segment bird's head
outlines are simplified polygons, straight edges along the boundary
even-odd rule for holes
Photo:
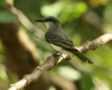
[[[46,24],[47,28],[49,28],[51,26],[55,25],[60,22],[59,19],[53,16],[50,16],[48,17],[36,20],[34,21],[38,22],[42,22]]]
[[[53,16],[50,16],[48,17],[36,20],[34,21],[39,22],[53,22],[51,23],[55,22],[53,23],[58,22],[59,22],[58,18],[57,18]]]

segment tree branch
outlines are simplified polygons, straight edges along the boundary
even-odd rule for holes
[[[44,34],[43,31],[38,28],[35,27],[30,21],[23,13],[23,12],[19,10],[12,6],[11,9],[12,12],[18,16],[19,20],[23,25],[23,27],[24,25],[26,29],[27,27],[27,31],[28,30],[34,34],[36,36],[42,39],[43,39]]]
[[[45,63],[36,67],[32,73],[27,75],[23,77],[24,78],[16,83],[12,84],[10,88],[7,90],[18,90],[23,88],[29,84],[34,81],[38,81],[37,80],[42,73],[47,70],[51,70],[52,68],[63,60],[70,60],[71,57],[67,54],[62,53],[64,54],[57,52],[59,53],[57,53],[53,55],[48,57]],[[112,35],[111,33],[109,34],[105,34],[99,37],[92,41],[88,41],[82,45],[76,48],[82,53],[84,53],[90,50],[94,50],[104,44],[112,40]]]
[[[92,41],[88,41],[82,45],[77,48],[81,53],[85,53],[89,50],[94,50],[104,44],[112,40],[112,33],[107,33],[109,34],[105,34],[99,37]]]

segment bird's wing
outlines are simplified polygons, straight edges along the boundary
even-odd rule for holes
[[[47,42],[49,42],[50,43],[61,47],[64,48],[72,49],[74,46],[73,42],[70,40],[65,39],[67,38],[64,39],[60,37],[57,37],[54,36],[50,37],[46,37]]]

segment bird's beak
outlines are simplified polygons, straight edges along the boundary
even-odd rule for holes
[[[36,20],[34,21],[38,22],[42,22],[47,26],[45,27],[49,28],[49,23],[47,22],[46,21],[45,18]]]
[[[44,22],[44,20],[42,19],[38,20],[34,20],[37,22]]]

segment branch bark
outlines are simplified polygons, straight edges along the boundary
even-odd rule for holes
[[[37,81],[38,79],[44,71],[49,70],[50,70],[56,65],[62,61],[65,60],[70,60],[71,57],[67,54],[61,53],[57,52],[59,53],[57,53],[53,55],[48,57],[45,63],[36,67],[32,73],[25,76],[19,81],[13,84],[11,84],[11,87],[7,90],[18,90],[23,88],[29,84],[34,81]],[[104,44],[112,40],[112,35],[110,32],[109,34],[105,34],[99,37],[92,41],[88,41],[82,45],[76,48],[82,53],[84,53],[90,50],[94,50]]]

